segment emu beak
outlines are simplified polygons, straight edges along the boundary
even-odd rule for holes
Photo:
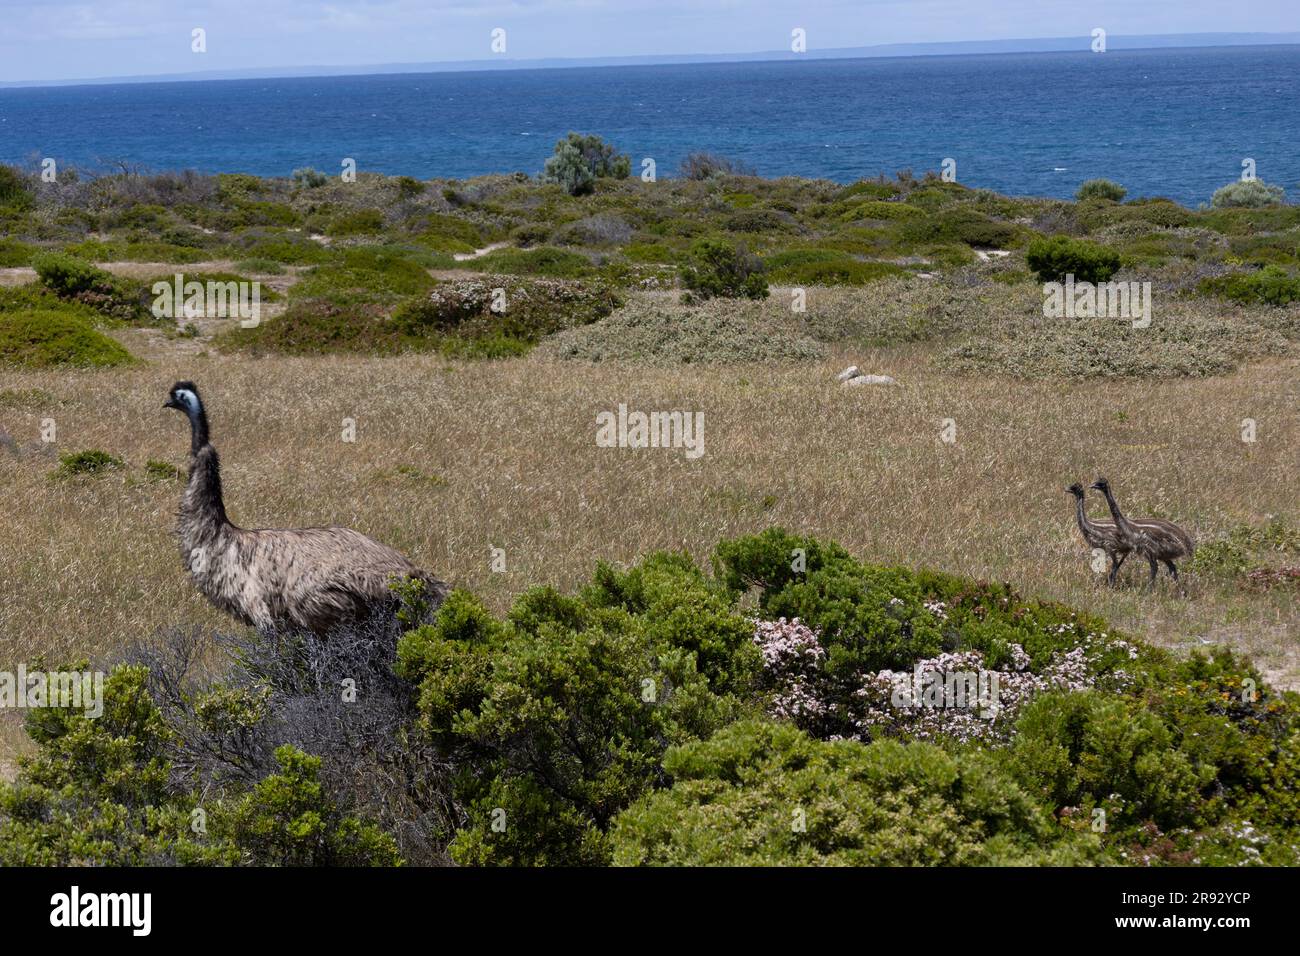
[[[165,409],[178,409],[179,407],[173,399],[169,398],[162,406]]]

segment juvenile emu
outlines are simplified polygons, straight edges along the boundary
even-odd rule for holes
[[[1106,478],[1100,476],[1090,488],[1103,492],[1116,525],[1129,547],[1149,562],[1150,576],[1147,586],[1148,591],[1153,588],[1158,572],[1158,562],[1163,562],[1175,582],[1186,595],[1186,588],[1179,579],[1175,559],[1192,556],[1195,549],[1194,541],[1188,533],[1176,525],[1159,519],[1128,519],[1121,510]]]
[[[260,631],[305,630],[321,636],[339,627],[359,624],[396,610],[398,600],[389,585],[403,579],[422,582],[422,599],[435,608],[447,594],[447,585],[411,564],[401,553],[354,530],[338,527],[295,529],[241,529],[228,520],[223,501],[218,453],[209,440],[207,414],[194,383],[186,381],[174,384],[164,407],[184,411],[191,425],[189,476],[177,518],[181,553],[199,590],[217,607]]]
[[[1075,497],[1076,519],[1080,531],[1086,543],[1090,548],[1102,550],[1110,560],[1111,568],[1108,577],[1108,585],[1114,588],[1118,572],[1124,561],[1133,550],[1113,521],[1095,521],[1088,518],[1085,505],[1085,491],[1081,483],[1075,483],[1065,490]]]

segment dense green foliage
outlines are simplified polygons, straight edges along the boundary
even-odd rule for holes
[[[1115,251],[1084,240],[1077,240],[1064,236],[1056,236],[1046,239],[1036,239],[1030,243],[1026,253],[1026,264],[1042,282],[1063,281],[1071,274],[1077,282],[1103,283],[1108,281],[1120,267],[1121,261],[1119,254]]]
[[[1265,183],[1257,179],[1236,181],[1216,190],[1212,198],[1212,206],[1217,209],[1230,208],[1257,208],[1281,204],[1284,198],[1284,191],[1282,187]]]
[[[570,132],[565,140],[557,142],[553,156],[546,162],[543,176],[545,180],[560,184],[573,197],[592,192],[597,178],[626,179],[630,171],[630,160],[628,156],[617,154],[613,146],[604,142],[599,136]]]
[[[434,624],[406,634],[398,651],[402,673],[417,684],[423,723],[429,734],[460,755],[468,771],[459,782],[470,820],[451,845],[452,856],[464,863],[587,864],[609,862],[608,826],[617,813],[661,778],[660,762],[666,745],[708,735],[743,711],[743,695],[758,671],[758,654],[750,640],[750,625],[687,559],[661,554],[624,573],[602,566],[592,586],[575,599],[541,588],[522,596],[504,622],[491,617],[471,596],[458,592],[441,608]]]
[[[769,294],[764,263],[741,245],[733,245],[725,240],[706,238],[692,244],[689,262],[681,268],[681,282],[688,291],[687,301],[700,301],[716,297],[762,299]]]
[[[1268,265],[1255,272],[1214,277],[1202,280],[1201,287],[1202,291],[1246,304],[1265,304],[1273,306],[1282,306],[1300,300],[1300,276],[1292,275],[1279,265]]]
[[[1091,199],[1101,199],[1116,202],[1122,202],[1128,191],[1122,186],[1107,179],[1099,179],[1086,180],[1076,192],[1076,199],[1080,202]]]
[[[149,692],[147,668],[121,665],[103,683],[103,714],[95,717],[61,707],[32,710],[27,729],[41,751],[22,761],[18,782],[0,787],[0,865],[393,865],[399,862],[392,839],[367,823],[339,812],[322,790],[317,775],[320,761],[286,745],[275,753],[281,769],[257,783],[248,793],[210,802],[175,785],[166,751],[171,732]]]
[[[1076,838],[1077,850],[1045,849],[1054,828],[1050,818],[1013,779],[980,753],[949,754],[930,744],[881,741],[865,745],[850,741],[820,742],[787,725],[741,721],[709,739],[672,748],[663,764],[674,785],[649,795],[619,817],[613,834],[614,862],[623,865],[833,865],[868,866],[1060,864],[1085,861],[1094,841]]]
[[[398,640],[391,697],[360,711],[339,710],[334,681],[283,697],[312,668],[300,643],[242,647],[240,668],[222,680],[191,689],[141,663],[118,665],[105,681],[102,717],[56,708],[32,709],[27,727],[39,750],[0,791],[0,863],[394,864],[399,835],[408,851],[471,865],[879,864],[883,865],[1096,864],[1296,864],[1300,859],[1300,700],[1271,692],[1249,664],[1225,651],[1177,660],[1066,607],[1022,598],[1010,589],[929,571],[865,565],[834,543],[774,530],[719,543],[711,576],[682,554],[654,554],[627,570],[600,565],[591,584],[572,596],[536,587],[498,618],[466,591],[454,591],[427,623],[412,627]],[[1009,683],[1010,721],[995,734],[972,734],[960,710],[929,711],[923,738],[872,692],[884,674],[894,680],[935,656],[994,669]],[[336,739],[329,728],[361,718],[389,770],[409,760],[438,772],[391,804],[393,782],[380,787],[382,819],[366,818],[372,800],[353,728]],[[293,725],[325,753],[276,745],[272,764],[255,756]],[[342,659],[345,674],[370,666]],[[223,773],[204,769],[214,753]]]
[[[63,299],[87,305],[108,317],[127,320],[141,317],[144,313],[143,288],[118,278],[75,256],[56,252],[44,252],[33,257],[32,264],[38,276],[47,289]]]
[[[86,319],[62,310],[41,310],[28,312],[0,311],[0,363],[31,368],[58,367],[108,367],[130,364],[133,360],[129,352],[116,341],[94,328]]]

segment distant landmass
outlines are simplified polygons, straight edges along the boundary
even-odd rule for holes
[[[886,44],[871,46],[818,49],[810,48],[805,54],[788,51],[764,51],[747,53],[656,55],[608,57],[519,59],[504,56],[474,60],[347,65],[311,65],[58,80],[0,82],[0,88],[64,86],[71,85],[369,75],[658,65],[812,59],[842,59],[1053,52],[1090,49],[1091,36],[1067,37]],[[1132,35],[1107,34],[1107,50],[1120,50],[1300,44],[1300,32],[1279,33],[1223,33]]]

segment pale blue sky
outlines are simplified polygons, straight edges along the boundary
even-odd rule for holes
[[[1099,25],[1113,35],[1300,30],[1300,4],[1295,0],[1109,0],[1085,3],[1074,0],[803,0],[447,0],[336,0],[326,3],[303,0],[0,0],[0,82],[314,65],[340,66],[385,63],[488,59],[491,29],[505,27],[510,58],[571,57],[753,52],[787,48],[792,27],[805,28],[810,48],[1013,38],[1084,36]],[[208,53],[191,53],[191,30],[206,29]]]

